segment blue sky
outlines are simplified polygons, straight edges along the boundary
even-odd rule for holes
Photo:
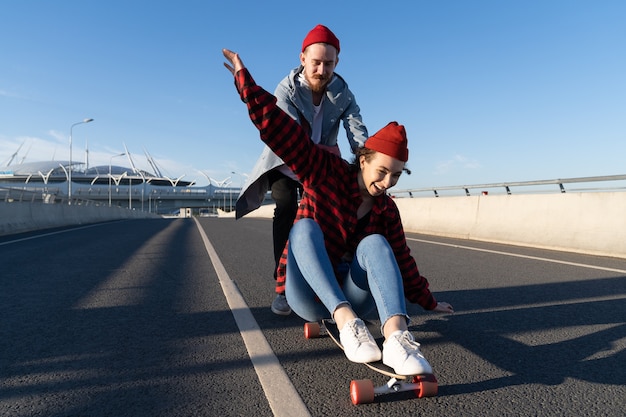
[[[222,65],[221,47],[238,51],[259,84],[271,91],[297,62],[302,39],[318,22],[329,26],[340,39],[342,48],[337,72],[346,78],[359,104],[371,135],[393,119],[407,127],[412,175],[401,177],[397,189],[622,174],[626,173],[626,2],[622,0],[434,1],[415,0],[374,2],[349,0],[316,4],[288,1],[239,1],[235,2],[135,0],[80,1],[2,0],[0,32],[0,163],[4,166],[23,143],[14,161],[68,160],[70,125],[90,117],[95,122],[73,127],[73,157],[82,161],[88,142],[90,165],[108,165],[113,155],[129,150],[137,166],[150,170],[143,151],[147,150],[168,176],[196,180],[201,186],[209,183],[203,174],[220,181],[228,177],[238,187],[261,153],[262,145],[233,86],[232,77]],[[339,139],[345,156],[348,145],[342,130]],[[122,158],[113,158],[113,164],[128,165]]]

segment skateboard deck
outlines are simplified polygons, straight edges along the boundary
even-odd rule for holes
[[[418,398],[433,396],[437,395],[438,387],[437,380],[433,374],[419,375],[400,375],[394,372],[393,368],[387,366],[381,361],[362,364],[368,368],[389,378],[389,381],[384,385],[375,387],[372,381],[367,379],[351,381],[350,388],[350,394],[353,404],[372,403],[377,395],[408,391],[415,391]],[[334,321],[329,319],[325,319],[320,322],[314,322],[306,323],[304,328],[305,338],[316,338],[323,334],[327,334],[336,345],[343,350],[339,335],[339,331]]]

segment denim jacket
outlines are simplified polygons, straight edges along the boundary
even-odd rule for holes
[[[327,88],[323,110],[323,122],[320,145],[336,146],[340,122],[343,122],[349,144],[353,152],[359,147],[363,146],[368,136],[366,127],[362,121],[358,104],[344,79],[339,75],[335,73]],[[313,123],[314,112],[313,108],[312,95],[307,85],[301,81],[299,74],[303,71],[303,67],[299,66],[291,71],[278,85],[274,93],[277,99],[278,106],[286,112],[302,126],[308,128],[310,135],[310,127]],[[282,160],[269,149],[266,145],[245,183],[236,203],[236,218],[240,218],[261,206],[269,187],[267,172],[284,164]]]

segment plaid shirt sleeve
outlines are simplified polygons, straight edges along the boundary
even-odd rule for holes
[[[247,106],[250,118],[259,131],[261,138],[285,163],[301,180],[315,181],[318,177],[323,177],[323,170],[311,166],[310,161],[320,159],[317,153],[324,152],[310,141],[304,128],[278,106],[276,97],[257,85],[248,70],[244,68],[235,74],[235,84],[242,100]]]

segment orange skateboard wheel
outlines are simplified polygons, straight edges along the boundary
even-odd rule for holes
[[[418,375],[413,378],[413,383],[420,385],[416,390],[417,397],[419,398],[436,396],[438,392],[438,383],[434,375]]]
[[[363,379],[365,380],[355,380],[351,381],[350,388],[350,394],[351,400],[354,405],[370,403],[374,402],[375,393],[373,384],[371,380]]]
[[[307,339],[315,338],[319,337],[321,328],[319,323],[315,322],[308,322],[304,324],[304,337]]]

